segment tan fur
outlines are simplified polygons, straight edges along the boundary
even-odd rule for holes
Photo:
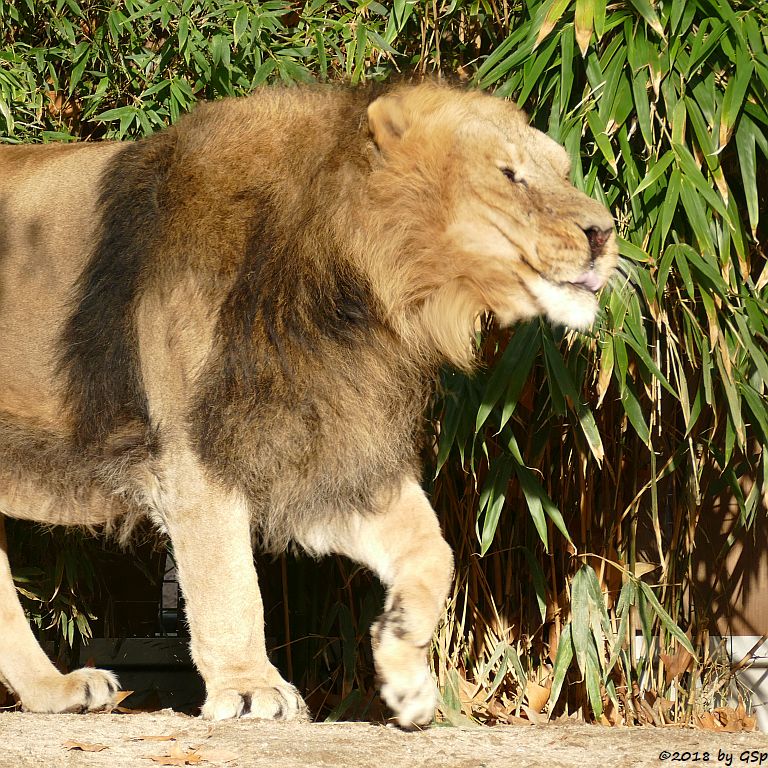
[[[516,107],[484,95],[424,84],[381,93],[327,88],[262,90],[250,98],[203,105],[171,129],[138,143],[0,149],[0,514],[51,523],[102,526],[125,534],[145,515],[171,536],[189,616],[193,657],[207,684],[206,717],[302,717],[304,702],[266,658],[260,593],[252,563],[251,534],[275,552],[295,541],[313,554],[344,553],[375,571],[389,589],[374,640],[383,696],[404,728],[423,725],[432,718],[436,694],[423,657],[448,591],[453,564],[432,509],[417,483],[421,412],[440,364],[471,368],[473,328],[480,313],[493,310],[503,324],[540,314],[584,328],[597,312],[594,294],[615,267],[616,249],[609,212],[568,184],[569,161],[563,149],[528,125]],[[0,638],[0,676],[28,708],[61,711],[98,708],[112,700],[113,679],[97,670],[60,677],[47,661],[25,626],[5,559],[0,561],[0,614],[11,629]]]

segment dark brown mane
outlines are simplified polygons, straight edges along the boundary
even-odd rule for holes
[[[86,449],[100,445],[129,421],[149,425],[147,405],[137,358],[135,330],[132,319],[149,263],[162,240],[162,213],[158,205],[158,189],[169,172],[173,151],[173,131],[123,147],[102,178],[98,212],[101,222],[99,235],[86,268],[79,278],[73,307],[62,336],[59,372],[67,379],[67,398],[75,420],[74,437],[77,444]]]

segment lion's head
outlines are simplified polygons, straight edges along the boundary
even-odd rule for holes
[[[427,304],[452,296],[455,311],[466,319],[486,310],[492,310],[502,324],[538,315],[581,330],[592,324],[599,306],[595,294],[607,281],[617,263],[617,250],[612,217],[603,205],[577,190],[569,181],[571,168],[568,153],[548,136],[529,126],[525,115],[517,106],[483,94],[430,85],[398,89],[372,102],[368,109],[369,125],[380,161],[371,178],[372,193],[388,216],[394,237],[398,232],[409,241],[407,269],[418,274],[408,284],[420,286]],[[391,206],[397,206],[397,216],[392,215]],[[438,332],[449,335],[450,328]]]

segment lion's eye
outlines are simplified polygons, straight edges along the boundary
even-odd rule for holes
[[[507,168],[502,168],[501,171],[506,178],[510,181],[517,184],[521,184],[527,187],[527,182],[516,173],[513,169]]]

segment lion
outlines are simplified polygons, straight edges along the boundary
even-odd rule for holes
[[[474,328],[481,313],[492,312],[503,326],[538,315],[575,328],[587,328],[597,316],[597,294],[615,270],[617,251],[612,215],[569,183],[570,163],[565,149],[531,126],[517,106],[485,94],[428,83],[378,89],[325,86],[261,89],[249,97],[199,105],[177,124],[140,141],[1,147],[0,152],[0,658],[0,678],[28,711],[79,712],[111,707],[119,685],[113,673],[95,668],[59,673],[36,642],[16,595],[7,556],[2,516],[105,530],[126,539],[135,522],[147,518],[170,537],[186,602],[191,655],[207,686],[202,716],[214,720],[243,717],[290,720],[307,716],[302,697],[268,660],[252,541],[275,553],[293,543],[313,556],[342,553],[375,572],[387,589],[383,613],[372,630],[375,662],[384,700],[403,729],[422,727],[433,720],[437,694],[426,655],[449,590],[454,563],[433,508],[419,484],[423,409],[441,365],[472,369]]]

